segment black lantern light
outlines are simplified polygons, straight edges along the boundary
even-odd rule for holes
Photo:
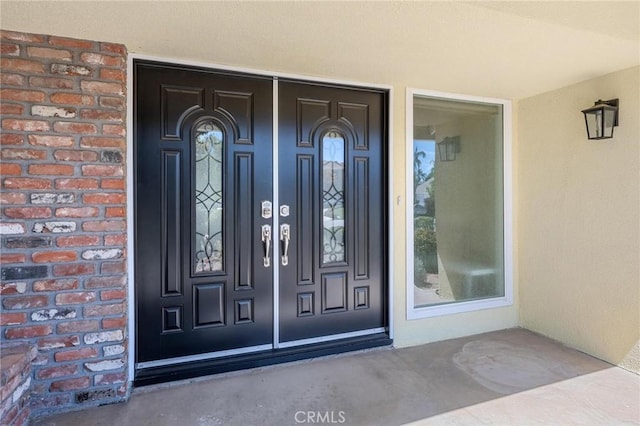
[[[588,134],[588,139],[593,140],[605,139],[612,138],[614,127],[618,125],[618,117],[619,99],[613,99],[606,101],[598,100],[592,107],[581,111],[584,115]]]
[[[439,157],[440,161],[454,161],[456,157],[456,153],[460,153],[460,139],[459,135],[454,137],[445,137],[442,141],[437,144],[438,148]]]

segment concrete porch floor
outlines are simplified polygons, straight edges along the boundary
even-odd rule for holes
[[[565,425],[572,424],[611,425],[640,423],[640,377],[523,329],[512,329],[402,349],[381,349],[298,362],[136,389],[128,403],[88,409],[41,419],[33,424],[54,426],[71,425],[199,425],[288,425],[311,424],[379,425],[425,424],[448,425],[506,424],[513,425],[540,424]]]

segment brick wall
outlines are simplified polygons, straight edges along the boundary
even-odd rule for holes
[[[28,341],[37,345],[38,353],[33,365],[31,407],[34,414],[73,409],[77,404],[98,405],[127,397],[126,204],[125,162],[126,76],[126,51],[123,45],[50,36],[1,31],[1,190],[0,196],[1,288],[0,338],[4,341]]]
[[[37,349],[34,345],[23,343],[9,343],[3,344],[0,348],[0,384],[1,388],[0,397],[0,423],[4,426],[21,426],[29,423],[30,415],[30,406],[31,380],[32,363],[37,355]]]

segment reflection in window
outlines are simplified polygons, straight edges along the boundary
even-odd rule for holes
[[[211,121],[206,121],[198,126],[195,133],[195,240],[195,271],[198,272],[222,270],[223,249],[222,244],[223,194],[223,131]]]
[[[344,230],[345,190],[344,186],[345,176],[345,144],[344,139],[338,132],[330,131],[322,138],[322,200],[323,230],[322,235],[323,257],[323,263],[345,262],[345,237]]]
[[[413,109],[413,241],[413,308],[500,297],[505,296],[503,238],[503,162],[502,105],[414,96]]]
[[[413,153],[414,227],[414,281],[416,286],[421,289],[430,289],[424,294],[439,296],[436,227],[435,200],[435,168],[436,144],[435,140],[419,139],[414,141]]]

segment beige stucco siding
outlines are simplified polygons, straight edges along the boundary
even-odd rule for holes
[[[521,325],[564,342],[569,345],[636,372],[640,372],[640,320],[638,308],[640,304],[640,68],[635,67],[523,100],[519,103],[518,208]],[[615,129],[613,140],[587,141],[582,110],[598,99],[620,98],[620,125]]]

